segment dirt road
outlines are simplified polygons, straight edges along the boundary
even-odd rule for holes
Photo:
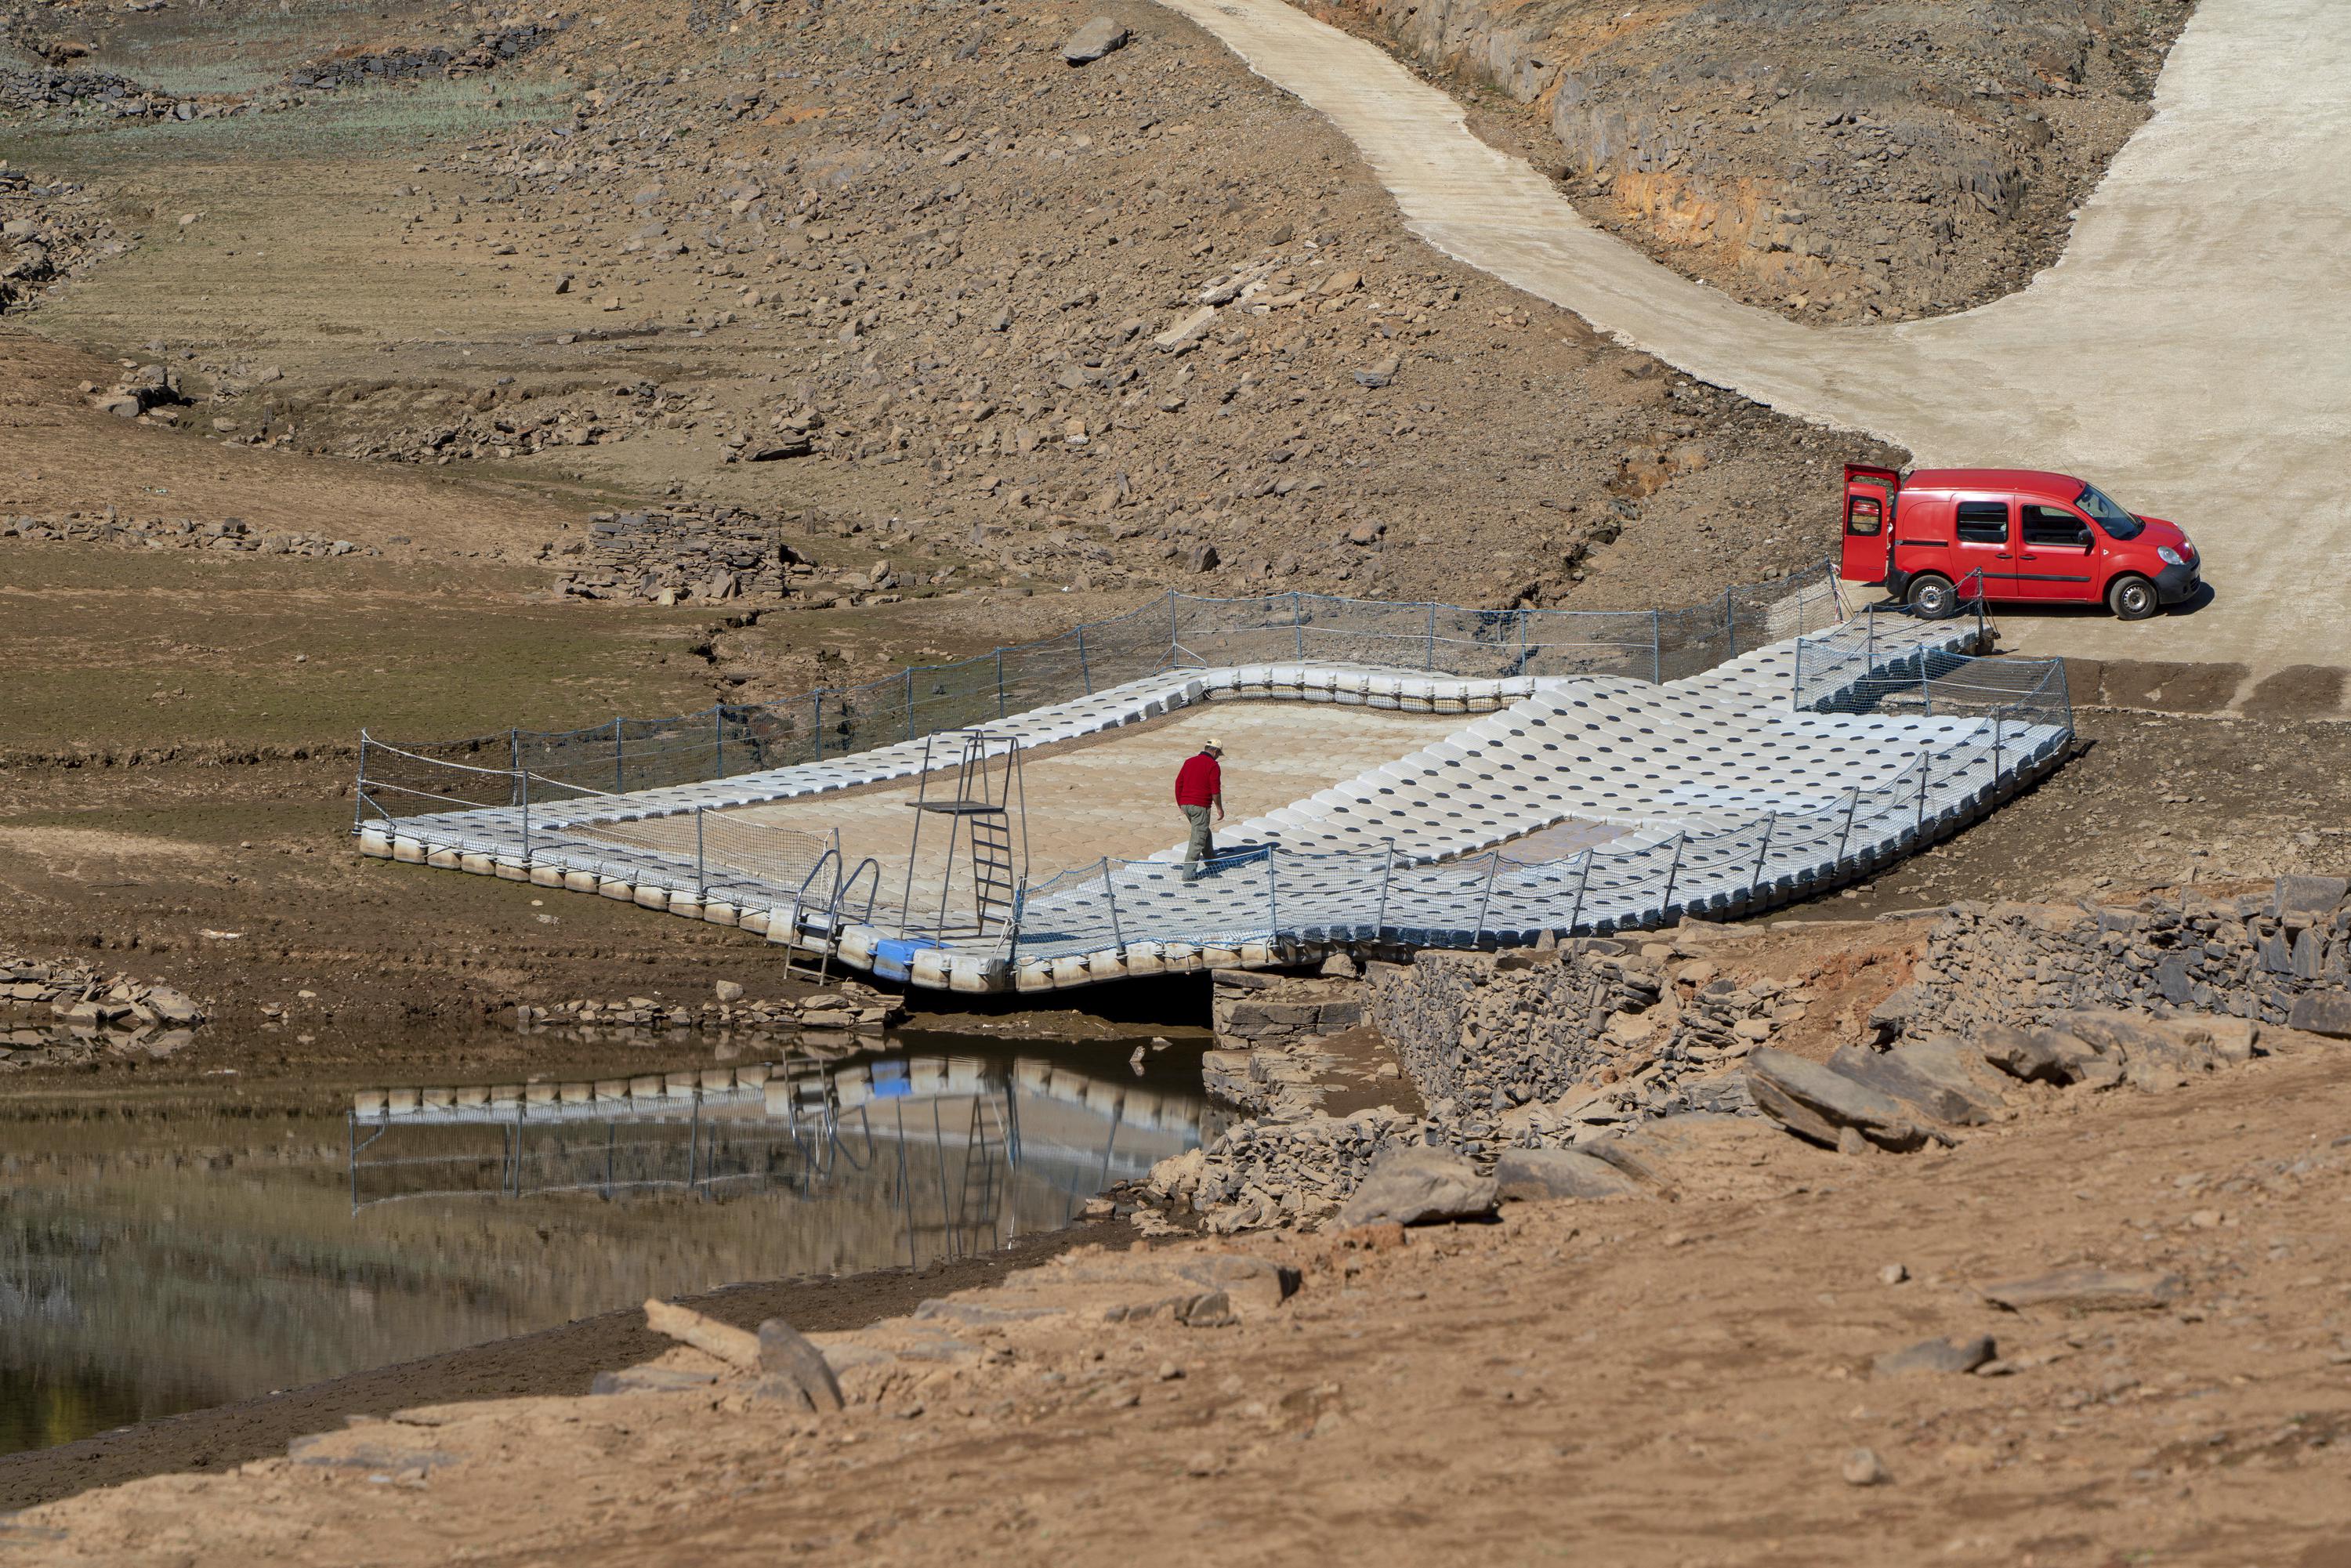
[[[2319,0],[2206,0],[2173,50],[2158,89],[2156,116],[2127,144],[2081,213],[2066,256],[2022,292],[1962,315],[1890,327],[1809,330],[1681,277],[1585,222],[1539,172],[1473,136],[1459,105],[1372,46],[1275,0],[1168,0],[1273,81],[1332,118],[1396,199],[1407,226],[1432,244],[1697,376],[1802,418],[1867,432],[1910,448],[1921,464],[1991,463],[2078,470],[2139,509],[2182,523],[2203,550],[2215,601],[2161,626],[2162,657],[2246,665],[2251,680],[2290,665],[2325,662],[2323,631],[2351,614],[2351,588],[2310,577],[2302,562],[2351,544],[2351,510],[2321,460],[2344,440],[2344,367],[2351,364],[2351,312],[2342,306],[2343,261],[2321,214],[2351,201],[2344,107],[2334,87],[2351,68],[2351,16]],[[2111,658],[2149,656],[2148,630],[2095,615],[2011,616],[2015,641],[2026,650]]]

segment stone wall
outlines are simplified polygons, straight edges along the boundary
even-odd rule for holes
[[[0,955],[0,1070],[68,1062],[102,1050],[164,1056],[188,1043],[206,1016],[201,1005],[172,987],[141,982],[124,975],[107,975],[85,964]]]
[[[2129,909],[2012,904],[1959,906],[1935,928],[1912,979],[1872,1015],[1880,1035],[1969,1034],[1995,1024],[2045,1026],[2060,1014],[2085,1009],[2139,1009],[2158,1015],[2218,1014],[2276,1025],[2307,1026],[2308,1012],[2351,988],[2351,901],[2345,878],[2290,877],[2258,894],[2215,898],[2189,890],[2154,896]]]
[[[1213,975],[1212,1016],[1217,1044],[1203,1059],[1204,1083],[1209,1093],[1268,1122],[1294,1122],[1315,1118],[1335,1082],[1336,1058],[1319,1048],[1327,1038],[1359,1027],[1365,1019],[1364,989],[1359,981],[1343,977],[1310,977],[1243,970],[1222,970]]]
[[[562,21],[524,22],[509,27],[483,29],[466,43],[416,45],[332,57],[301,67],[285,78],[285,87],[297,91],[332,90],[362,84],[427,77],[455,78],[492,69],[553,40],[564,29]]]
[[[1212,1018],[1220,1048],[1239,1049],[1335,1034],[1361,1024],[1366,1018],[1362,987],[1342,978],[1288,977],[1257,971],[1222,970],[1213,976]]]
[[[795,577],[807,578],[814,571],[783,538],[783,521],[735,508],[675,506],[664,509],[591,515],[588,540],[549,548],[559,553],[575,549],[583,560],[561,583],[561,592],[582,598],[648,600],[664,603],[745,599],[782,600]]]
[[[1579,1131],[1693,1110],[1744,1111],[1744,1094],[1723,1070],[1771,1036],[1778,988],[1767,980],[1735,986],[1703,958],[1675,964],[1671,946],[1587,939],[1550,949],[1510,954],[1424,951],[1409,965],[1375,965],[1372,971],[1373,1018],[1457,1147],[1476,1156],[1507,1145],[1539,1146],[1573,1140]]]
[[[194,549],[224,553],[324,557],[381,554],[376,548],[301,532],[259,532],[237,517],[202,522],[192,519],[144,519],[120,516],[110,507],[100,513],[72,512],[62,517],[0,516],[0,538],[98,543],[140,549]]]

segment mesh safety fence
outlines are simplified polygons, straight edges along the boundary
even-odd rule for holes
[[[517,728],[455,741],[387,744],[362,732],[360,817],[385,820],[503,803],[514,795],[484,775],[526,773],[552,791],[620,794],[725,778],[835,758],[987,724],[1176,668],[1307,663],[1358,665],[1475,678],[1604,674],[1665,681],[1700,672],[1753,647],[1834,625],[1841,616],[1833,567],[1826,563],[1671,612],[1492,611],[1438,604],[1403,604],[1296,592],[1217,600],[1171,592],[1129,612],[1043,640],[763,705],[726,705],[664,718],[621,717],[570,730]]]
[[[1995,681],[1983,660],[1943,676],[1956,701],[1989,701],[1972,721],[1886,782],[1718,829],[1671,833],[1632,847],[1591,849],[1549,860],[1520,860],[1501,852],[1418,863],[1388,852],[1312,853],[1258,845],[1208,862],[1191,877],[1178,862],[1108,860],[1064,873],[1027,888],[1008,946],[1016,961],[1046,961],[1152,943],[1224,947],[1285,940],[1395,942],[1415,946],[1526,942],[1539,933],[1593,934],[1660,924],[1683,912],[1726,910],[1787,898],[1846,878],[1860,865],[1949,830],[1960,813],[2062,747],[2072,731],[2060,661],[2001,666]]]

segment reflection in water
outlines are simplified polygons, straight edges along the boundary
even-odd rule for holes
[[[567,1082],[290,1094],[271,1104],[266,1085],[134,1109],[103,1101],[18,1114],[0,1165],[0,1452],[65,1441],[123,1423],[232,1400],[556,1324],[643,1300],[751,1280],[855,1271],[969,1255],[1069,1221],[1096,1191],[1200,1140],[1196,1064],[1153,1058],[1148,1076],[979,1046],[957,1052],[899,1052],[828,1063],[811,1058]]]

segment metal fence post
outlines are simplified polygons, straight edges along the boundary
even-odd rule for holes
[[[724,779],[724,728],[726,714],[724,703],[714,706],[714,779]]]
[[[907,738],[910,742],[915,737],[914,679],[914,671],[913,666],[909,666],[905,674],[905,699],[907,731]]]
[[[694,810],[695,836],[695,894],[697,904],[705,900],[707,884],[705,852],[704,820],[704,809],[698,806]]]
[[[1595,853],[1594,850],[1588,848],[1584,852],[1584,862],[1568,923],[1562,936],[1572,937],[1580,920],[1581,909],[1584,901]]]
[[[518,729],[509,727],[509,754],[510,768],[518,776],[522,770],[519,757]]]
[[[1092,690],[1085,643],[1085,623],[1081,621],[1076,629],[1076,643],[1085,693],[1090,695]]]
[[[995,653],[995,669],[999,720],[1007,716],[1007,695],[1005,687],[1003,667],[1003,650],[1000,646]]]
[[[1992,713],[1992,788],[1997,788],[2001,774],[2001,708],[1995,707]]]
[[[623,719],[616,716],[613,725],[615,757],[615,793],[625,793],[623,771]]]
[[[1499,871],[1500,856],[1498,849],[1489,855],[1489,873],[1484,884],[1477,925],[1473,932],[1472,947],[1481,945],[1483,929],[1489,908],[1494,883]]]
[[[1427,624],[1426,666],[1432,674],[1435,670],[1435,654],[1437,607],[1433,601],[1427,607]]]
[[[1393,838],[1384,839],[1385,861],[1373,936],[1374,942],[1384,940],[1385,915],[1395,866],[1395,841]]]
[[[1662,661],[1661,622],[1659,611],[1653,609],[1651,612],[1653,648],[1653,684],[1662,685]]]
[[[1760,884],[1761,873],[1764,867],[1776,824],[1776,810],[1769,813],[1761,844],[1759,850],[1755,867],[1750,875],[1750,883],[1749,896],[1751,902]]]
[[[521,820],[522,850],[525,870],[528,869],[531,857],[528,782],[528,775],[517,769],[516,776],[516,789],[519,799]]]
[[[1832,862],[1833,867],[1842,862],[1845,855],[1852,827],[1857,809],[1859,788],[1855,786],[1851,791],[1847,815],[1841,835],[1837,852]]]
[[[1171,588],[1168,592],[1168,603],[1170,614],[1170,647],[1165,664],[1172,666],[1181,646],[1179,595]]]
[[[367,757],[370,742],[367,732],[362,729],[359,751],[359,768],[355,787],[354,821],[353,831],[357,834],[364,821],[364,812],[367,802]]]
[[[823,754],[822,729],[822,701],[823,688],[818,688],[811,692],[812,711],[811,732],[815,759],[821,760]]]
[[[1290,595],[1292,602],[1294,637],[1294,656],[1299,663],[1304,662],[1302,612],[1301,607],[1300,594],[1293,590]]]
[[[1113,931],[1114,946],[1123,953],[1125,946],[1120,923],[1114,886],[1107,857],[1103,856],[1100,862],[1103,875]]]
[[[1278,846],[1270,846],[1267,852],[1269,915],[1268,945],[1276,940],[1279,925],[1276,860],[1278,853]]]
[[[1865,608],[1865,675],[1874,672],[1874,638],[1876,605],[1872,603]]]
[[[1734,590],[1727,588],[1724,594],[1726,632],[1728,640],[1728,651],[1726,662],[1736,657],[1738,653],[1735,621]]]
[[[1923,752],[1920,760],[1921,777],[1918,793],[1916,830],[1922,832],[1926,808],[1930,768],[1930,757]]]
[[[1674,859],[1669,868],[1660,911],[1661,918],[1672,907],[1672,896],[1689,833],[1685,829],[1678,837]]]

